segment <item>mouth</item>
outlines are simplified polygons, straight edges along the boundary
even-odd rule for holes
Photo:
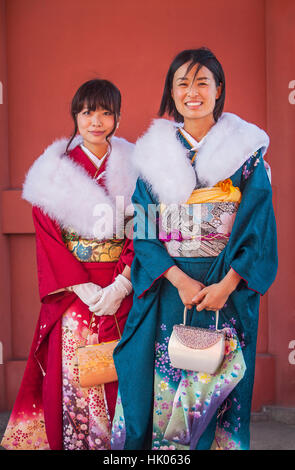
[[[202,102],[200,101],[189,101],[185,103],[185,106],[189,108],[190,109],[195,109],[199,108],[202,104]]]
[[[100,136],[104,134],[105,131],[89,131],[92,135],[96,136]]]

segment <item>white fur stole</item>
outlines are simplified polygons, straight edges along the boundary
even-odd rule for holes
[[[105,182],[107,191],[102,187],[89,175],[87,171],[65,154],[68,139],[64,138],[57,140],[48,147],[44,152],[33,164],[27,173],[23,188],[22,197],[33,205],[37,206],[46,214],[57,222],[61,228],[75,231],[81,236],[85,238],[107,239],[112,237],[115,232],[116,212],[116,197],[120,196],[121,204],[123,211],[131,204],[131,197],[135,188],[137,176],[132,161],[134,145],[122,138],[113,137],[111,140],[112,150],[106,165]],[[81,137],[77,136],[72,143],[70,149],[81,143]],[[97,223],[97,217],[100,217],[100,224]]]
[[[206,135],[204,144],[200,147],[194,164],[192,165],[187,155],[187,151],[176,136],[176,123],[163,119],[156,119],[145,134],[137,140],[134,154],[135,164],[140,175],[150,186],[152,191],[160,201],[167,204],[184,202],[188,199],[195,187],[197,179],[203,186],[212,187],[217,183],[233,175],[246,161],[256,151],[261,148],[264,156],[269,144],[269,137],[264,131],[254,124],[245,121],[233,113],[224,113]]]

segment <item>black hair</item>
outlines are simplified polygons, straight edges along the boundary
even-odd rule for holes
[[[110,143],[108,139],[114,134],[120,117],[121,105],[121,94],[118,88],[114,84],[107,80],[101,79],[92,79],[81,85],[73,97],[71,105],[71,113],[74,123],[74,130],[66,148],[66,155],[72,142],[78,131],[77,116],[82,110],[86,106],[90,111],[94,111],[100,107],[109,111],[114,114],[114,126],[112,130],[106,138],[107,142]]]
[[[171,94],[174,74],[179,67],[186,63],[189,63],[186,74],[191,70],[194,65],[198,64],[195,76],[202,66],[206,66],[212,73],[217,87],[221,85],[221,92],[220,96],[216,101],[215,107],[213,113],[216,122],[221,115],[223,110],[225,98],[225,78],[223,69],[220,63],[212,52],[207,47],[200,47],[202,48],[185,50],[181,52],[175,57],[170,66],[166,78],[162,98],[158,115],[163,116],[166,112],[169,116],[173,117],[176,122],[183,122],[183,117],[177,110]]]

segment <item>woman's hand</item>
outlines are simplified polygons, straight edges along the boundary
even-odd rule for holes
[[[182,284],[178,287],[178,292],[181,299],[183,303],[188,309],[192,308],[194,303],[193,301],[193,297],[199,294],[205,286],[200,282],[188,277],[188,279]]]
[[[89,311],[94,312],[96,316],[108,315],[114,315],[119,308],[123,299],[132,292],[132,285],[130,281],[123,275],[119,274],[115,279],[113,283],[106,287],[102,289],[102,293],[98,301],[94,303],[89,306]]]
[[[89,283],[85,283],[67,287],[66,288],[67,291],[73,292],[79,297],[81,301],[89,307],[92,304],[97,302],[100,298],[102,294],[102,288],[98,285],[91,282],[87,282]]]
[[[200,282],[192,278],[187,275],[176,266],[171,267],[164,275],[178,290],[179,295],[183,303],[188,309],[192,308],[193,304],[192,300],[194,296],[200,292],[205,286]]]
[[[196,304],[196,310],[199,311],[204,310],[202,309],[215,311],[222,308],[226,302],[230,293],[227,291],[221,283],[216,283],[218,284],[213,284],[201,290],[192,300],[193,303]]]
[[[213,284],[203,289],[192,299],[192,302],[197,305],[196,308],[197,311],[206,310],[213,310],[215,311],[223,308],[229,296],[236,288],[241,279],[238,273],[236,273],[231,267],[227,274],[219,283]]]

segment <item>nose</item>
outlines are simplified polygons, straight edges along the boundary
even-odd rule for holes
[[[195,83],[192,83],[188,89],[188,93],[187,91],[188,96],[194,96],[198,95],[198,91],[197,86]]]
[[[98,114],[93,114],[92,118],[92,122],[91,122],[93,126],[98,127],[100,127],[102,124],[100,117]]]

